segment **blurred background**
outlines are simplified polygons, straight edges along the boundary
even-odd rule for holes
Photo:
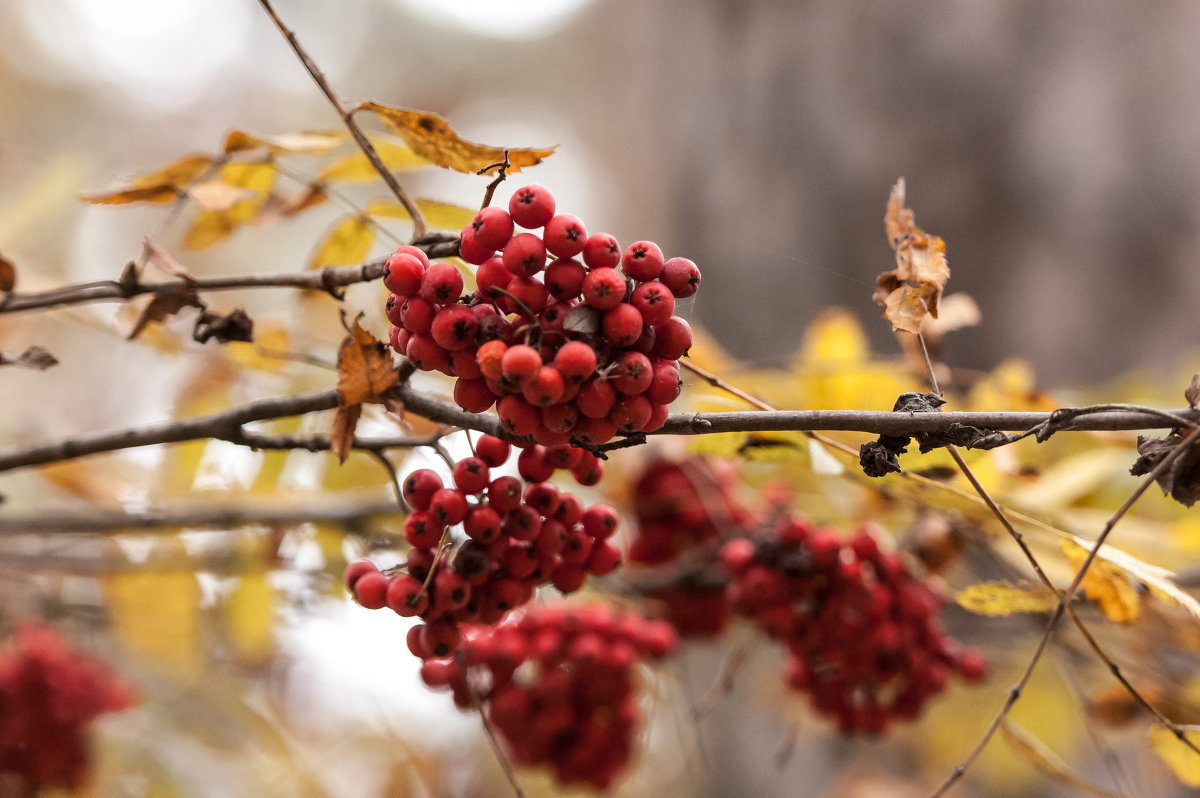
[[[1019,357],[1037,376],[1013,378],[1023,391],[1101,385],[1135,369],[1157,384],[1200,367],[1194,321],[1200,288],[1194,261],[1200,248],[1200,5],[1182,0],[1139,5],[1081,0],[1050,4],[569,0],[494,3],[486,0],[278,0],[276,7],[343,97],[439,112],[474,142],[559,148],[551,158],[501,187],[499,198],[527,180],[553,187],[560,208],[625,242],[647,237],[701,265],[705,283],[687,311],[741,363],[767,367],[786,362],[824,308],[842,306],[859,319],[876,354],[901,352],[871,298],[876,275],[894,265],[881,224],[889,189],[903,175],[918,225],[946,240],[952,290],[973,295],[983,322],[946,340],[946,361],[980,371]],[[336,575],[345,559],[395,543],[395,519],[350,530],[313,526],[83,539],[54,544],[41,537],[6,542],[7,566],[33,575],[0,583],[9,615],[59,613],[87,636],[97,628],[79,608],[104,608],[116,640],[96,636],[137,679],[150,707],[108,730],[101,777],[108,795],[496,795],[507,789],[475,721],[421,688],[395,619],[348,606]],[[93,208],[77,200],[193,152],[217,152],[231,128],[267,135],[338,128],[338,119],[254,0],[0,0],[0,252],[17,265],[20,292],[116,277],[162,220],[162,207]],[[795,708],[780,714],[779,656],[761,652],[699,733],[678,696],[702,694],[720,670],[719,650],[689,650],[650,701],[646,760],[622,794],[795,794],[799,782],[836,797],[923,795],[895,772],[945,772],[976,732],[979,701],[999,705],[1006,682],[986,695],[959,692],[919,734],[863,747],[832,739]],[[247,361],[171,340],[122,345],[115,305],[0,317],[0,351],[45,345],[62,363],[44,375],[6,370],[0,385],[0,440],[12,446],[212,410],[250,398],[329,386],[330,373],[287,366],[238,373]],[[165,502],[389,501],[388,485],[376,465],[353,458],[340,470],[308,454],[271,456],[205,443],[3,478],[6,511],[147,509]],[[345,212],[331,204],[293,219],[238,231],[218,248],[184,253],[181,222],[158,237],[195,275],[301,270],[324,232]],[[279,291],[238,296],[264,331],[288,326],[287,346],[333,360],[341,330],[330,308],[299,310]],[[997,757],[964,795],[1075,795]],[[411,194],[477,206],[485,179],[426,169],[403,177]],[[1081,720],[1039,711],[1064,695],[1049,676],[1020,720],[1048,740],[1087,739]],[[1124,462],[1110,458],[1057,500],[1107,503],[1125,490]],[[1137,757],[1125,764],[1146,795],[1170,795],[1175,783]],[[1095,777],[1113,757],[1089,747],[1076,764]],[[381,317],[377,293],[360,287],[349,303]],[[1003,674],[1021,666],[1024,654],[999,652]],[[528,777],[530,794],[551,794],[550,782]],[[1009,628],[1033,641],[1035,623]],[[1183,381],[1161,399],[1178,405]]]

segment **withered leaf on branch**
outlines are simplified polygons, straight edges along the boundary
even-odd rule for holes
[[[136,177],[127,186],[108,192],[81,195],[82,201],[94,204],[126,204],[136,202],[166,203],[175,200],[184,188],[206,171],[213,163],[212,155],[196,154],[184,157],[159,170]]]
[[[444,118],[435,113],[396,108],[370,101],[358,104],[355,110],[366,110],[375,113],[389,128],[403,139],[416,155],[438,166],[472,174],[504,159],[505,148],[478,144],[462,139]],[[523,167],[535,165],[553,153],[555,147],[544,149],[522,148],[508,148],[509,173],[519,172]]]
[[[253,321],[244,310],[239,308],[224,316],[204,310],[199,316],[193,330],[193,339],[199,343],[205,343],[215,337],[219,343],[227,343],[231,341],[253,342]]]
[[[261,136],[234,129],[226,137],[223,151],[227,154],[252,150],[264,147],[274,154],[322,154],[335,148],[341,144],[347,134],[340,131],[307,132],[272,136]]]
[[[194,288],[184,283],[156,293],[151,301],[145,306],[127,337],[127,340],[134,340],[151,322],[159,322],[187,307],[195,307],[204,310],[205,306],[198,296]]]
[[[1189,384],[1185,390],[1185,398],[1192,409],[1197,409],[1198,403],[1200,403],[1200,372],[1193,375]]]
[[[143,242],[143,257],[146,262],[154,266],[160,271],[167,276],[181,279],[189,283],[195,283],[195,279],[185,267],[150,237],[146,236]]]
[[[942,292],[950,274],[945,255],[945,245],[941,238],[927,234],[915,225],[913,211],[905,207],[905,183],[902,177],[897,182],[889,197],[885,219],[885,226],[889,242],[896,254],[896,269],[879,275],[873,300],[885,308],[884,316],[891,323],[894,330],[917,334],[926,315],[938,318],[938,305]]]
[[[1177,501],[1190,508],[1200,497],[1200,446],[1192,445],[1155,479],[1163,491]],[[1182,443],[1185,437],[1176,430],[1166,437],[1153,437],[1139,436],[1137,446],[1140,456],[1129,470],[1134,477],[1147,474]]]
[[[42,347],[34,345],[30,347],[18,356],[14,357],[0,351],[0,366],[12,365],[41,371],[57,365],[59,361],[47,350]]]
[[[357,318],[349,334],[343,341],[338,352],[338,389],[339,405],[331,432],[331,449],[343,462],[351,446],[362,403],[381,403],[386,392],[399,382],[389,348],[362,328]]]
[[[16,269],[14,264],[9,260],[0,255],[0,293],[5,293],[12,292],[15,287],[16,279]]]

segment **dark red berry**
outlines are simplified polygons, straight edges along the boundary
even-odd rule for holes
[[[559,258],[549,264],[546,268],[543,280],[550,294],[560,300],[571,300],[580,296],[583,282],[587,272],[584,266],[576,260],[569,258]]]
[[[643,325],[643,318],[640,312],[632,305],[624,302],[605,312],[602,318],[602,330],[605,337],[616,347],[624,348],[634,343],[642,333]]]
[[[478,330],[478,321],[470,308],[464,305],[452,305],[438,311],[432,323],[430,332],[434,340],[446,350],[458,350],[474,345]]]
[[[438,262],[431,265],[422,279],[420,294],[426,301],[438,305],[448,305],[454,303],[461,295],[463,287],[463,278],[457,267],[447,262]]]
[[[453,394],[454,401],[463,409],[473,413],[484,413],[496,402],[496,395],[488,385],[486,379],[478,378],[473,379],[460,377],[455,383]]]
[[[586,304],[591,307],[601,310],[609,310],[622,303],[625,296],[627,286],[624,278],[620,272],[615,269],[605,267],[594,269],[586,275],[582,287],[582,295]]]
[[[665,360],[677,360],[686,354],[693,341],[692,331],[689,324],[683,319],[677,316],[673,316],[665,323],[656,327],[656,340],[654,350],[654,355]]]
[[[488,466],[494,468],[502,466],[509,459],[511,448],[509,442],[491,435],[485,434],[479,438],[475,445],[476,456]]]
[[[675,299],[669,288],[663,283],[656,281],[646,282],[634,289],[631,299],[631,304],[640,311],[646,325],[659,325],[664,323],[673,315],[675,306]]]
[[[542,227],[548,223],[555,213],[555,200],[553,194],[543,186],[537,185],[530,185],[517,189],[512,196],[509,205],[509,212],[514,222],[524,228],[529,229],[534,229]]]
[[[568,214],[559,214],[550,219],[546,224],[543,233],[543,239],[547,250],[558,258],[569,258],[579,254],[583,251],[587,238],[587,232],[585,226],[578,217]]]
[[[697,292],[701,277],[700,272],[695,263],[688,259],[679,257],[668,259],[664,264],[660,278],[676,298],[684,298],[692,296]]]
[[[622,253],[616,238],[607,233],[595,233],[586,240],[582,255],[585,263],[589,269],[608,268],[615,268],[621,261]]]
[[[409,474],[402,483],[402,492],[405,502],[415,510],[428,510],[433,494],[444,487],[441,477],[434,471],[430,469],[420,469]]]
[[[621,259],[621,268],[623,272],[639,282],[645,282],[657,279],[662,271],[664,264],[664,257],[662,251],[653,241],[639,241],[629,246],[625,251]]]
[[[480,246],[496,250],[502,249],[512,237],[514,232],[513,218],[503,209],[495,206],[489,206],[480,210],[470,225],[476,240]]]

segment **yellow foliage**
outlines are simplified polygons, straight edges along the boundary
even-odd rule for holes
[[[103,576],[103,588],[114,635],[123,647],[130,652],[172,670],[188,673],[198,672],[202,666],[202,643],[200,635],[199,586],[194,572],[189,569],[157,569],[149,567],[111,572]]]
[[[1126,623],[1136,620],[1140,611],[1139,597],[1126,572],[1110,562],[1097,557],[1090,566],[1081,583],[1081,589],[1089,599],[1095,602],[1106,617],[1115,622]],[[1087,549],[1072,540],[1063,540],[1061,544],[1063,552],[1072,568],[1077,571],[1087,557]]]
[[[993,616],[1006,616],[1013,613],[1036,612],[1048,612],[1056,606],[1058,599],[1057,595],[1043,585],[1015,585],[1005,582],[987,582],[970,586],[958,593],[955,599],[958,604],[969,611],[979,614]]]
[[[220,179],[231,187],[255,192],[255,197],[235,202],[223,211],[199,210],[185,238],[184,247],[190,250],[203,249],[221,242],[231,234],[237,227],[251,222],[257,212],[267,200],[277,172],[272,162],[231,162],[221,168]]]
[[[322,181],[365,182],[379,179],[380,175],[365,154],[359,151],[328,164],[321,171],[318,178]],[[410,148],[382,139],[370,137],[371,142],[384,165],[393,172],[405,172],[429,166],[429,162],[417,155]]]
[[[1200,788],[1200,755],[1178,739],[1172,731],[1156,724],[1150,730],[1149,735],[1151,747],[1171,769],[1182,783],[1193,788]],[[1191,727],[1184,733],[1192,743],[1200,745],[1200,727]]]
[[[245,661],[262,663],[270,659],[274,652],[275,642],[274,630],[276,597],[267,580],[267,574],[260,571],[243,575],[224,602],[224,616],[226,636],[229,644],[238,657]]]
[[[335,224],[320,242],[308,265],[311,270],[330,265],[351,265],[361,263],[367,258],[375,239],[375,232],[370,223],[363,218],[356,215],[344,217]]]
[[[424,198],[417,198],[415,202],[430,228],[457,232],[471,222],[479,210]],[[365,209],[368,215],[407,219],[411,218],[403,205],[396,201],[376,199],[369,202]]]

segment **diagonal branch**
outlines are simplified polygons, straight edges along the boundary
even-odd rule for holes
[[[413,240],[418,241],[426,235],[427,229],[423,213],[406,192],[383,162],[362,130],[347,111],[343,103],[334,92],[318,66],[301,46],[293,31],[289,29],[277,14],[268,0],[259,0],[261,5],[285,38],[305,68],[334,108],[367,158],[412,218],[414,226]]]

